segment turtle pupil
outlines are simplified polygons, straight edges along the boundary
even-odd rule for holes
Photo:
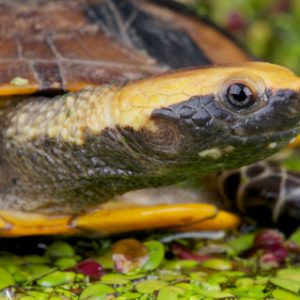
[[[239,108],[246,108],[250,106],[254,103],[252,91],[245,85],[240,83],[236,83],[229,86],[227,92],[227,101],[233,106]]]

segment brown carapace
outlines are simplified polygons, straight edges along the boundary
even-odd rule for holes
[[[101,0],[52,1],[34,0],[27,1],[17,0],[0,0],[0,22],[1,26],[0,39],[0,86],[2,95],[29,94],[36,92],[46,92],[77,91],[89,85],[111,84],[113,82],[125,82],[143,77],[160,73],[168,70],[207,64],[231,63],[249,60],[249,56],[234,43],[211,25],[191,15],[185,14],[176,9],[171,9],[159,3],[165,1],[123,1]],[[26,84],[16,86],[13,81],[16,76],[27,80]]]

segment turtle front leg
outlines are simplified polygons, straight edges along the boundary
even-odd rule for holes
[[[178,230],[217,230],[235,228],[239,222],[239,218],[232,214],[219,210],[215,205],[205,204],[189,203],[187,204],[179,204],[147,206],[137,206],[114,210],[100,210],[80,216],[74,219],[72,223],[75,227],[84,230],[96,231],[105,234],[112,234],[131,231],[135,231],[157,229],[164,228]]]
[[[83,234],[87,232],[98,235],[107,235],[133,231],[157,229],[167,229],[184,231],[197,230],[218,230],[234,228],[239,224],[239,218],[232,214],[220,210],[215,206],[208,204],[200,204],[190,203],[188,204],[179,204],[148,206],[130,206],[117,209],[99,209],[82,215],[76,216],[67,215],[65,216],[49,216],[41,214],[16,212],[10,211],[0,211],[0,236],[12,237],[15,236],[38,235],[64,234],[71,235]]]
[[[74,234],[79,233],[79,230],[69,225],[71,221],[71,216],[50,216],[42,214],[36,213],[21,212],[15,211],[8,211],[0,210],[0,236],[5,237],[29,236],[36,235],[68,234]]]

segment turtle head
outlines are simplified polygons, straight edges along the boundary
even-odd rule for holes
[[[185,166],[190,171],[204,165],[204,171],[211,172],[224,169],[234,168],[244,164],[249,164],[271,155],[289,143],[298,134],[300,127],[300,79],[289,70],[280,66],[258,62],[250,62],[241,64],[209,67],[176,72],[136,82],[125,87],[121,98],[125,113],[120,114],[119,124],[124,128],[131,128],[129,141],[134,141],[134,147],[151,157],[164,161],[169,166]]]

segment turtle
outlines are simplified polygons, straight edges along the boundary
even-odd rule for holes
[[[198,230],[230,229],[238,225],[241,219],[235,214],[221,209],[214,203],[204,203],[185,187],[190,178],[197,180],[218,172],[234,169],[265,159],[289,144],[300,132],[300,79],[289,70],[281,66],[256,61],[240,46],[213,25],[170,1],[104,0],[25,0],[0,0],[0,93],[1,97],[0,120],[0,236],[17,236],[53,234],[93,234],[104,235],[147,229]]]

